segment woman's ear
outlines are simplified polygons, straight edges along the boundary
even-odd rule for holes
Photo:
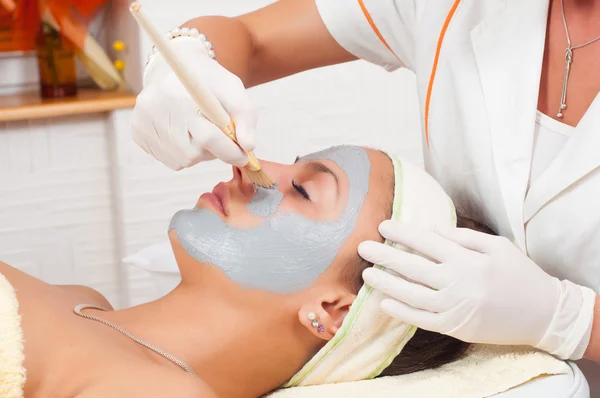
[[[318,296],[315,301],[305,304],[299,309],[298,314],[300,323],[308,329],[311,333],[317,337],[327,341],[331,340],[341,326],[356,296],[345,289],[341,287],[333,291],[329,291]]]

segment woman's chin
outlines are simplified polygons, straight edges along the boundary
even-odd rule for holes
[[[168,232],[168,235],[171,245],[176,261],[180,268],[180,270],[182,266],[196,266],[201,263],[195,259],[186,252],[179,241],[176,230],[173,229]]]
[[[217,267],[207,263],[200,262],[187,253],[181,244],[175,230],[168,231],[168,236],[171,244],[175,259],[178,265],[182,279],[186,284],[200,288],[209,284],[214,288],[217,287],[222,291],[226,291],[232,293],[240,289],[239,285],[229,279],[222,270]]]

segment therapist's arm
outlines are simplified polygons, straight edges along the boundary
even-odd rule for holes
[[[246,87],[251,87],[310,69],[351,61],[357,59],[341,47],[329,33],[320,16],[314,0],[279,0],[269,6],[235,18],[210,16],[197,18],[187,22],[182,26],[199,29],[213,43],[216,56],[220,64],[241,79]]]
[[[591,360],[595,362],[600,363],[600,295],[596,295],[596,301],[594,311],[594,317],[592,329],[589,343],[583,358]]]

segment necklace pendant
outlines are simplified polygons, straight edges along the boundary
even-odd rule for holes
[[[557,118],[562,119],[563,117],[563,111],[567,108],[566,101],[568,80],[570,71],[570,66],[573,61],[573,50],[581,48],[589,45],[596,42],[600,41],[600,35],[588,41],[578,45],[572,46],[566,19],[564,5],[564,0],[560,0],[561,12],[566,38],[567,43],[567,47],[565,53],[565,73],[563,82],[562,93],[559,110],[558,109]]]
[[[571,47],[567,47],[565,54],[565,60],[567,64],[571,64],[573,60],[573,50]]]
[[[562,119],[564,117],[563,110],[564,110],[568,107],[567,106],[565,103],[561,103],[560,106],[559,112],[557,114],[557,118]]]
[[[567,97],[568,80],[569,76],[571,63],[573,62],[573,54],[572,49],[570,46],[566,48],[565,55],[565,72],[563,82],[561,99],[559,109],[557,114],[557,118],[562,119],[564,116],[564,111],[567,107],[566,101]]]

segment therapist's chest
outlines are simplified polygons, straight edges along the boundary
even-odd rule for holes
[[[552,1],[549,10],[545,46],[537,107],[542,112],[572,126],[576,126],[584,116],[600,90],[600,40],[594,41],[600,34],[600,23],[593,24],[581,23],[581,12],[565,14],[564,20],[561,10],[560,1]],[[573,48],[567,55],[569,43],[565,29],[565,20],[567,23],[569,39]],[[565,104],[560,106],[563,99]]]
[[[426,167],[440,182],[455,201],[457,211],[483,222],[514,241],[548,272],[597,289],[600,285],[600,136],[600,101],[597,97],[597,88],[584,90],[573,104],[570,115],[582,119],[577,133],[545,171],[537,186],[530,186],[530,177],[536,109],[547,112],[560,103],[561,82],[550,84],[550,80],[562,74],[560,62],[546,60],[546,68],[542,68],[544,59],[550,55],[545,51],[547,10],[541,2],[508,2],[495,10],[491,8],[478,13],[459,8],[448,26],[443,42],[433,37],[421,47],[440,47],[437,65],[433,68],[433,54],[422,51],[417,76],[423,114],[428,116],[427,139],[424,133],[424,152]]]

